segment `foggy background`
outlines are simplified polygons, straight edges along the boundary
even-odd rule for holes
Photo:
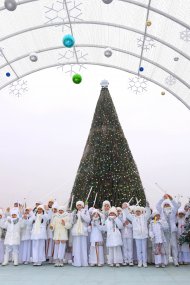
[[[105,78],[110,82],[109,90],[116,108],[119,119],[140,173],[147,197],[153,207],[158,199],[165,194],[154,184],[157,183],[171,195],[176,196],[180,194],[182,202],[186,202],[190,193],[190,111],[179,101],[167,92],[165,96],[161,95],[162,89],[148,82],[148,92],[137,95],[128,89],[128,79],[135,76],[119,71],[101,67],[88,66],[86,70],[82,72],[83,82],[79,85],[75,85],[69,75],[55,69],[45,70],[31,75],[27,77],[29,91],[19,98],[9,94],[9,87],[0,91],[0,207],[12,206],[14,201],[18,200],[24,203],[24,197],[28,206],[33,206],[36,200],[40,200],[45,204],[50,197],[56,198],[60,204],[67,203],[89,132],[96,105],[100,92],[100,81]]]

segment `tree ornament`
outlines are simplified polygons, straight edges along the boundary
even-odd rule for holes
[[[161,95],[165,95],[165,92],[163,91],[162,90]]]
[[[102,2],[106,4],[109,4],[114,1],[112,0],[102,0]]]
[[[179,57],[174,57],[174,61],[178,61],[179,59]]]
[[[73,47],[75,43],[75,39],[74,38],[71,34],[68,34],[64,36],[63,39],[63,45],[68,48],[69,48]]]
[[[17,2],[14,0],[5,0],[4,3],[5,8],[9,11],[12,11],[16,10],[17,6]]]
[[[30,61],[33,62],[37,62],[38,60],[38,55],[35,53],[31,53],[29,56]]]
[[[139,70],[141,72],[145,71],[144,70],[144,67],[140,67]]]
[[[152,22],[149,20],[146,21],[146,26],[149,27],[152,25]]]
[[[102,87],[103,88],[108,88],[109,82],[108,81],[104,79],[104,80],[101,81],[100,84]]]
[[[106,48],[104,52],[105,57],[109,58],[110,57],[112,56],[112,52],[113,53],[111,48]]]
[[[7,72],[6,75],[8,77],[12,76],[11,75],[10,72]]]
[[[76,84],[80,84],[82,80],[82,76],[79,74],[74,74],[72,78],[73,82]]]

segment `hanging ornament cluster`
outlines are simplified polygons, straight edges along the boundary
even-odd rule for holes
[[[73,47],[75,43],[75,39],[74,38],[71,34],[68,34],[64,36],[63,39],[63,45],[68,48],[69,48]]]
[[[74,74],[72,78],[73,82],[76,84],[80,84],[82,81],[82,76],[79,74]]]
[[[149,27],[152,25],[152,22],[149,20],[146,21],[146,26]]]
[[[110,57],[112,56],[112,52],[113,53],[111,48],[106,48],[104,52],[105,57],[109,58]]]
[[[102,2],[106,4],[109,4],[114,1],[112,0],[102,0]]]
[[[5,10],[6,8],[8,11],[12,11],[16,10],[17,6],[17,2],[14,0],[5,0],[4,3]]]
[[[35,53],[31,53],[29,56],[30,61],[33,62],[37,62],[38,60],[38,55]]]

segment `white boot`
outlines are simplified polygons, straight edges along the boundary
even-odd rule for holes
[[[13,256],[14,266],[18,266],[19,262],[18,264],[18,253],[14,253]]]
[[[2,266],[5,266],[9,264],[9,252],[5,252],[3,264],[2,262]]]

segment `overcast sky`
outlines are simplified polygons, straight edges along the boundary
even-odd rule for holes
[[[36,73],[25,78],[28,82],[28,92],[20,98],[9,95],[9,88],[0,91],[0,207],[11,206],[15,199],[23,202],[25,197],[29,206],[33,206],[35,200],[40,200],[45,204],[50,197],[56,198],[60,204],[67,202],[76,174],[90,128],[95,108],[100,92],[100,80],[107,79],[110,83],[109,90],[115,105],[121,124],[138,167],[148,199],[154,208],[155,203],[164,193],[154,184],[157,183],[171,195],[176,196],[180,193],[183,197],[183,201],[187,201],[190,194],[190,112],[183,104],[167,92],[165,96],[161,96],[162,89],[148,82],[148,92],[138,95],[131,92],[128,88],[128,78],[133,76],[120,71],[99,67],[88,66],[87,70],[82,72],[84,81],[79,85],[73,84],[69,75],[54,68]]]

